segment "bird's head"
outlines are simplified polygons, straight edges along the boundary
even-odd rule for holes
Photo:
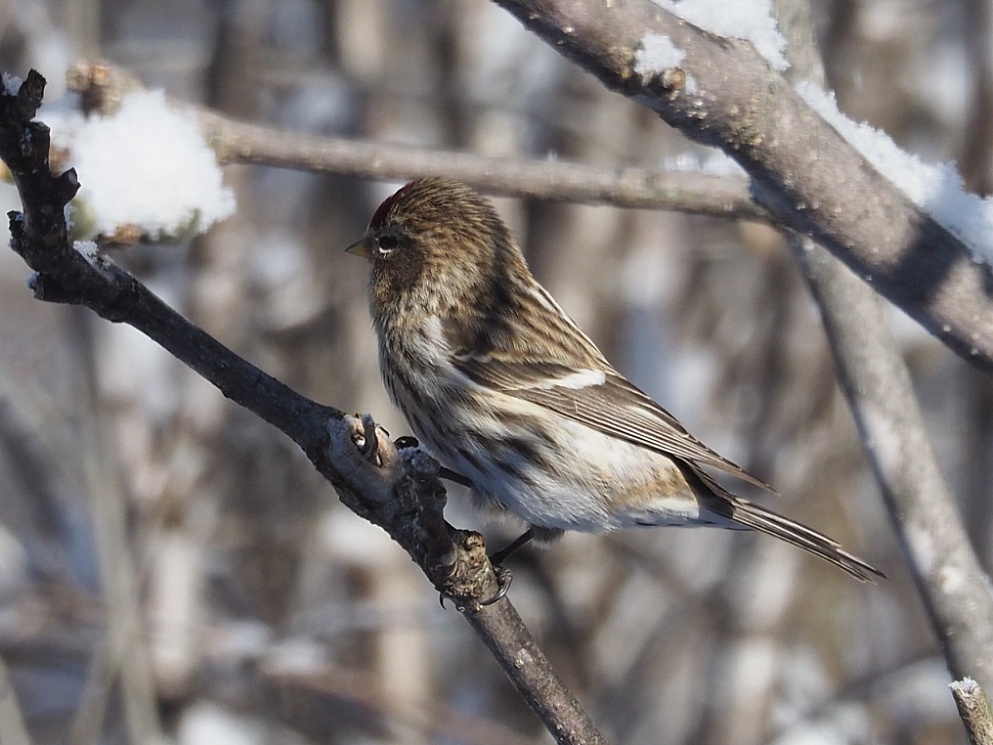
[[[393,309],[399,312],[448,313],[461,305],[475,306],[490,290],[491,285],[507,274],[524,268],[524,261],[508,230],[491,205],[472,189],[458,182],[439,178],[427,178],[411,182],[384,201],[374,213],[365,236],[346,250],[372,262],[371,302],[374,315]]]

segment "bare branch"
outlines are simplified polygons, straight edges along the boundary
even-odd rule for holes
[[[407,550],[433,583],[445,595],[454,599],[459,609],[479,635],[525,701],[540,718],[558,743],[573,745],[606,743],[605,739],[551,667],[510,602],[481,605],[478,600],[493,597],[498,588],[486,555],[482,537],[477,533],[453,529],[444,522],[442,511],[446,497],[437,479],[438,464],[418,449],[404,449],[398,458],[406,463],[403,469],[390,468],[398,459],[397,451],[381,431],[377,434],[378,450],[368,457],[348,443],[360,440],[368,446],[367,426],[352,416],[332,423],[331,458],[344,480],[346,490],[338,489],[344,504],[381,526],[383,517],[378,513],[364,514],[370,502],[394,516],[385,518],[391,536]],[[361,493],[366,503],[354,504],[352,494]]]
[[[200,115],[206,136],[217,152],[219,163],[252,163],[305,170],[325,171],[373,179],[403,180],[429,176],[443,176],[463,181],[484,192],[507,196],[528,197],[633,208],[676,210],[698,215],[767,221],[771,219],[766,210],[752,200],[746,178],[661,169],[627,168],[603,168],[561,161],[489,157],[471,153],[421,149],[383,143],[301,135],[243,123],[205,112]]]
[[[628,167],[607,168],[555,160],[489,157],[471,153],[417,148],[386,143],[308,135],[236,121],[215,112],[200,109],[199,116],[204,135],[221,164],[250,164],[347,175],[366,179],[401,180],[437,175],[460,180],[490,194],[559,200],[630,208],[676,210],[692,214],[769,222],[773,217],[751,198],[748,179],[743,176],[718,176],[663,168],[651,169]],[[81,95],[87,106],[103,112],[111,112],[125,94],[141,84],[122,70],[104,65],[77,64],[71,72],[69,85]]]
[[[11,212],[11,246],[36,273],[31,284],[39,300],[85,305],[109,321],[126,323],[143,332],[220,389],[224,395],[276,426],[299,445],[321,474],[332,483],[344,505],[387,531],[411,556],[439,591],[453,599],[504,667],[506,673],[559,743],[605,743],[597,729],[556,675],[506,598],[483,609],[479,601],[494,597],[499,585],[479,534],[453,528],[443,518],[446,492],[439,478],[439,465],[416,447],[399,451],[369,417],[355,418],[309,400],[241,358],[168,307],[135,278],[102,256],[87,258],[69,246],[63,209],[79,187],[73,171],[54,177],[49,170],[49,129],[32,119],[42,101],[45,80],[31,70],[17,94],[0,92],[0,157],[12,172],[25,212]]]
[[[789,241],[820,310],[835,361],[841,388],[853,413],[867,457],[882,491],[888,512],[948,666],[955,677],[973,676],[993,685],[993,594],[960,518],[954,500],[941,473],[906,366],[884,318],[881,300],[830,254],[812,241],[793,235]],[[793,24],[780,24],[789,34],[800,35],[803,25],[808,31],[805,43],[796,38],[790,39],[791,75],[823,84],[823,72],[814,44],[805,0],[779,0],[778,10],[794,19]]]
[[[866,451],[932,625],[953,676],[970,675],[993,684],[993,595],[986,575],[972,549],[950,493],[938,467],[906,366],[885,324],[877,298],[841,266],[827,258],[819,247],[807,244],[798,250],[804,272],[820,308],[835,357],[841,386],[851,408]]]
[[[491,652],[505,671],[509,669],[517,672],[510,678],[518,692],[543,721],[558,723],[555,729],[548,729],[558,743],[574,743],[578,745],[606,745],[607,741],[587,717],[576,715],[583,710],[549,665],[537,665],[534,661],[543,659],[543,654],[533,641],[523,645],[519,644],[524,624],[511,604],[501,602],[490,606],[467,609],[464,613],[465,617],[485,642]]]
[[[958,354],[988,372],[993,371],[993,274],[989,265],[978,263],[965,245],[909,201],[907,197],[879,173],[796,94],[795,89],[744,41],[714,37],[679,19],[648,0],[618,0],[609,4],[593,0],[494,0],[554,48],[598,77],[605,85],[655,110],[665,121],[698,142],[719,147],[738,161],[754,180],[760,201],[785,226],[816,239],[886,298],[903,309]],[[681,76],[639,76],[633,68],[636,51],[646,33],[666,34],[685,55]],[[692,92],[684,82],[692,76]]]

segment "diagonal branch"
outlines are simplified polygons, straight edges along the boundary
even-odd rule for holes
[[[533,710],[560,744],[606,743],[602,735],[552,669],[507,599],[484,607],[479,600],[494,597],[499,587],[480,534],[453,528],[443,519],[446,491],[439,478],[439,464],[415,447],[399,451],[369,417],[357,418],[309,400],[241,358],[175,312],[128,273],[99,254],[83,254],[69,245],[63,209],[79,188],[73,170],[54,177],[49,169],[49,127],[32,120],[42,101],[45,80],[32,70],[17,92],[0,91],[0,158],[10,168],[22,200],[23,212],[11,212],[11,246],[36,273],[30,282],[38,299],[87,306],[109,321],[126,323],[143,332],[220,389],[224,395],[279,428],[300,446],[317,469],[335,488],[344,505],[387,531],[408,553],[440,592],[452,598]]]
[[[494,0],[554,48],[599,78],[607,87],[646,105],[692,140],[719,147],[736,159],[753,179],[759,200],[783,225],[816,240],[958,354],[991,374],[993,367],[993,270],[976,260],[968,248],[882,176],[829,125],[803,101],[790,84],[744,41],[715,37],[684,22],[648,0]],[[635,55],[646,33],[665,35],[685,54],[679,74],[641,75],[634,72]]]
[[[960,715],[965,725],[970,745],[993,745],[993,717],[987,697],[983,689],[973,679],[967,678],[949,684]]]
[[[815,242],[792,234],[788,240],[820,311],[835,362],[840,386],[852,411],[868,461],[882,492],[888,512],[947,665],[955,678],[973,676],[988,684],[993,683],[993,594],[960,518],[954,500],[941,473],[913,387],[909,372],[886,323],[881,299]],[[823,71],[814,40],[806,0],[777,0],[778,14],[792,18],[792,23],[780,24],[791,37],[789,75],[823,84]]]

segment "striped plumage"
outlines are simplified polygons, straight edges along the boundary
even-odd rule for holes
[[[551,538],[566,530],[598,532],[637,526],[714,526],[762,531],[812,552],[863,581],[881,573],[826,536],[729,493],[702,468],[715,469],[771,491],[769,486],[697,440],[671,415],[623,377],[532,276],[508,229],[487,202],[465,185],[442,179],[422,179],[406,185],[377,208],[365,237],[349,250],[371,260],[370,307],[379,343],[381,373],[390,396],[423,444],[451,469],[471,479],[477,500],[523,519],[538,537]]]

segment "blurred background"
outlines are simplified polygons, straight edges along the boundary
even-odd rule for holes
[[[457,612],[439,609],[437,594],[398,546],[346,509],[287,438],[234,405],[136,331],[104,322],[88,311],[33,301],[21,259],[2,250],[0,270],[0,686],[14,689],[0,709],[10,733],[22,717],[29,743],[214,745],[416,743],[543,743],[551,741]],[[834,374],[818,316],[780,236],[766,227],[667,213],[501,199],[496,204],[524,245],[534,273],[621,369],[712,446],[776,486],[785,497],[763,502],[832,536],[890,576],[869,587],[773,539],[719,531],[662,529],[601,537],[573,535],[547,550],[527,549],[512,557],[512,599],[561,674],[614,744],[965,743],[947,684],[949,680],[903,562]],[[63,96],[65,69],[78,59],[107,60],[177,99],[288,130],[503,155],[659,167],[707,162],[712,157],[566,61],[486,0],[0,0],[0,68],[21,76],[32,66],[49,78],[49,100]],[[382,390],[364,294],[367,265],[340,250],[359,237],[378,202],[400,185],[258,167],[227,167],[224,178],[237,195],[238,214],[186,245],[139,246],[113,255],[181,312],[259,366],[312,398],[348,411],[371,412],[396,436],[408,432]],[[957,160],[971,190],[990,191],[993,84],[989,0],[814,0],[818,37],[842,111],[886,130],[899,144],[929,160]],[[891,322],[910,366],[939,457],[984,566],[991,567],[992,384],[894,310]],[[455,525],[483,530],[493,547],[515,536],[518,526],[495,524],[468,510],[454,485],[447,514]],[[0,198],[4,211],[20,206],[12,186],[3,185]]]

